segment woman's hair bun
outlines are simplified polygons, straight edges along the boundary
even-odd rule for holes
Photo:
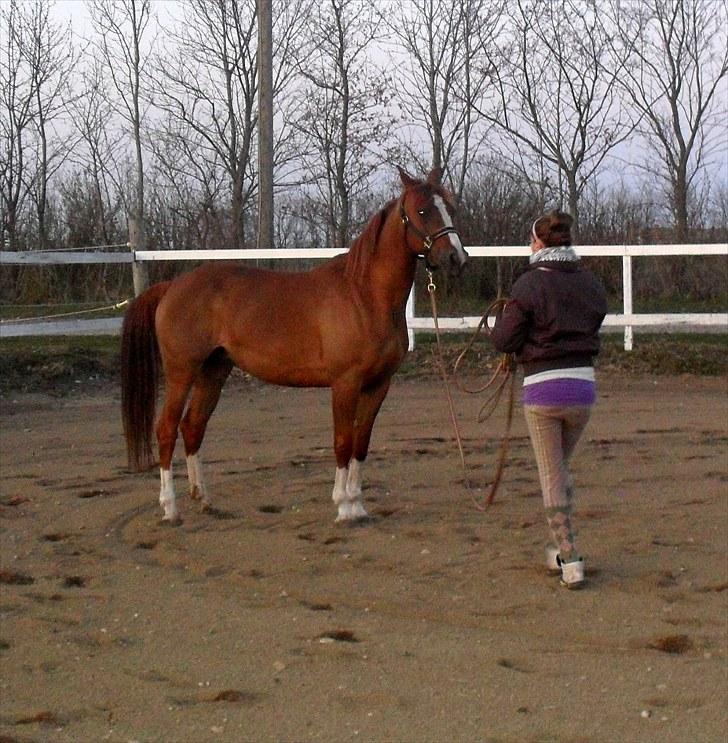
[[[572,244],[571,233],[571,227],[573,223],[573,218],[567,213],[557,210],[549,212],[535,221],[533,227],[533,233],[543,242],[546,247],[569,246]]]

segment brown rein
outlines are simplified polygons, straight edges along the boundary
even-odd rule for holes
[[[471,493],[475,507],[481,511],[487,510],[493,502],[503,475],[509,445],[514,406],[516,377],[513,357],[509,354],[503,354],[496,368],[489,380],[478,388],[468,388],[459,379],[458,372],[460,365],[471,349],[483,329],[488,333],[488,319],[494,310],[506,303],[504,299],[497,299],[487,309],[465,348],[459,355],[453,367],[453,377],[458,388],[468,394],[480,394],[495,384],[495,388],[481,407],[477,417],[478,423],[487,420],[494,412],[501,398],[504,388],[508,385],[508,396],[506,422],[506,430],[501,441],[495,476],[487,495],[482,503],[478,502]],[[452,423],[464,474],[465,487],[471,491],[461,438],[454,408],[442,346],[435,293],[436,289],[431,270],[427,268],[428,284],[427,289],[430,299],[435,331],[437,352],[436,359],[442,375]]]

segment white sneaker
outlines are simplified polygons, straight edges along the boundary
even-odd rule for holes
[[[545,549],[545,563],[547,571],[549,575],[561,575],[562,571],[559,561],[559,552],[557,548],[553,546],[547,546]]]
[[[561,585],[569,589],[579,589],[585,584],[585,570],[583,558],[580,558],[574,561],[565,563],[558,559],[561,569]]]

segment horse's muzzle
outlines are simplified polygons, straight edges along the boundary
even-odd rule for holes
[[[447,255],[447,268],[453,275],[459,275],[462,271],[469,258],[467,253],[459,242],[458,239],[458,245],[453,247],[453,249]]]

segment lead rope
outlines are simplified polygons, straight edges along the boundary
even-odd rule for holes
[[[426,267],[428,282],[427,289],[430,299],[435,331],[437,352],[435,356],[442,375],[450,414],[464,476],[465,487],[470,491],[470,486],[461,438],[458,425],[451,393],[450,388],[448,375],[444,359],[440,334],[436,298],[436,286],[433,279],[432,271]]]
[[[485,384],[477,388],[466,388],[458,378],[458,370],[460,365],[484,327],[487,329],[487,322],[490,315],[495,308],[505,303],[505,299],[498,299],[489,306],[466,347],[457,358],[453,368],[453,374],[457,387],[468,394],[479,394],[497,382],[495,389],[482,405],[477,418],[478,422],[486,421],[495,411],[505,386],[510,382],[509,386],[505,433],[501,441],[495,476],[488,493],[481,504],[472,493],[466,465],[462,443],[451,394],[449,380],[443,354],[438,317],[436,297],[436,288],[431,270],[426,268],[428,279],[427,291],[429,295],[435,330],[437,351],[436,358],[443,378],[449,409],[464,475],[465,487],[470,493],[477,511],[486,511],[493,502],[502,478],[509,446],[515,395],[515,383],[516,379],[513,356],[505,353],[501,358],[493,374]]]

